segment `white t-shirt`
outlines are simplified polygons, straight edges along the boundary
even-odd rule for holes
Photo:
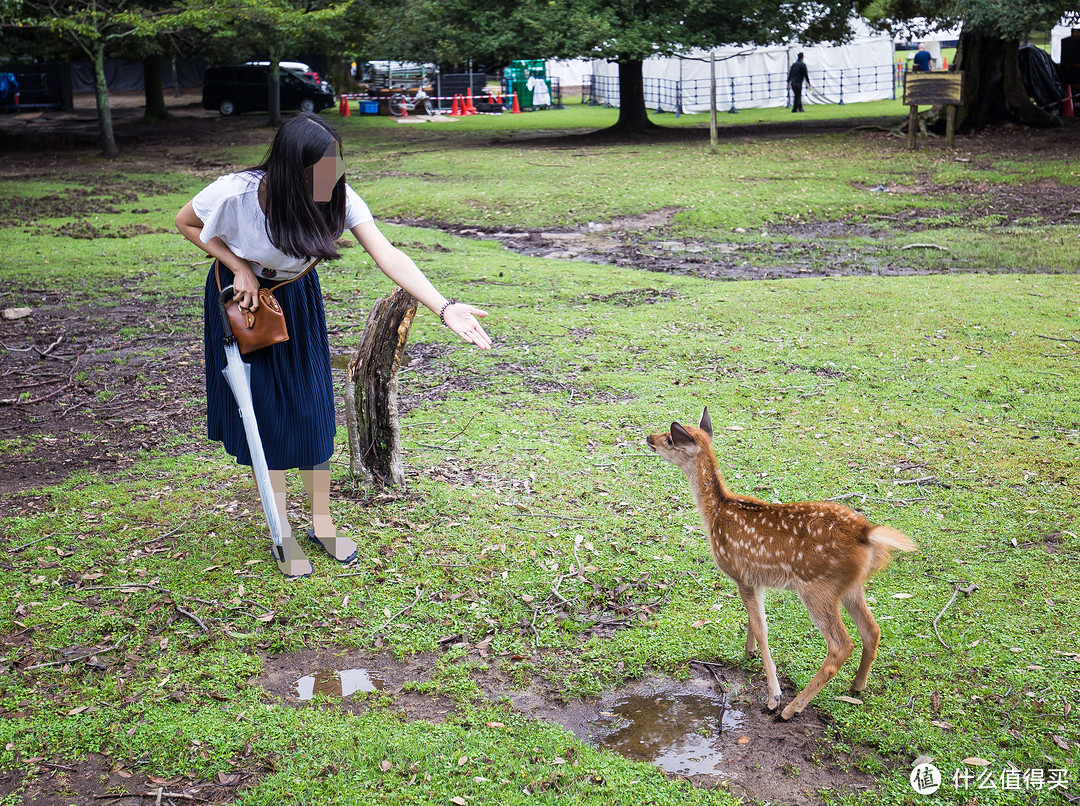
[[[242,172],[222,176],[197,194],[192,201],[193,211],[203,223],[201,239],[205,244],[215,237],[220,237],[233,253],[249,262],[257,276],[283,280],[296,276],[312,263],[312,257],[298,258],[283,253],[272,244],[266,229],[266,217],[258,201],[258,189],[262,174],[257,172]],[[374,220],[369,208],[353,189],[346,184],[346,229],[351,229],[358,224]]]

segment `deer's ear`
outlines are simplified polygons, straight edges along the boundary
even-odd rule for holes
[[[711,439],[713,435],[712,426],[707,407],[704,407],[698,427],[708,435]]]
[[[678,423],[672,423],[670,433],[673,444],[679,447],[692,446],[697,444],[688,431]]]

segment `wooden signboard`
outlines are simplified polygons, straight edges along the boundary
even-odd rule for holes
[[[962,100],[963,71],[950,72],[909,72],[904,75],[903,103],[910,107],[908,134],[908,148],[915,148],[915,138],[917,106],[946,105],[947,145],[952,148],[954,141],[955,110]]]

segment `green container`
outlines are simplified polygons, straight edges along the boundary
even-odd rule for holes
[[[504,69],[504,77],[509,88],[509,92],[517,94],[519,105],[524,108],[533,106],[533,92],[528,88],[527,84],[529,77],[538,77],[547,81],[545,60],[517,60],[510,63],[508,67]],[[550,93],[550,81],[548,85]]]

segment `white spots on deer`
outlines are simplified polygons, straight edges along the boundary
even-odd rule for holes
[[[862,658],[852,687],[856,692],[864,689],[877,649],[879,630],[866,604],[863,588],[867,574],[888,562],[888,553],[893,549],[914,550],[914,544],[905,537],[901,544],[866,541],[867,530],[874,528],[862,516],[841,505],[829,502],[779,505],[729,493],[718,470],[707,432],[672,424],[671,436],[679,449],[671,451],[667,433],[649,436],[649,444],[664,458],[681,468],[686,474],[708,534],[713,555],[721,569],[736,582],[750,621],[752,636],[747,647],[759,646],[768,682],[771,707],[776,707],[780,688],[768,648],[766,620],[761,595],[764,587],[796,590],[828,645],[828,654],[818,673],[780,714],[785,720],[802,711],[849,657],[855,646],[839,615],[842,606],[855,622],[863,642]],[[687,445],[687,434],[694,440]]]

